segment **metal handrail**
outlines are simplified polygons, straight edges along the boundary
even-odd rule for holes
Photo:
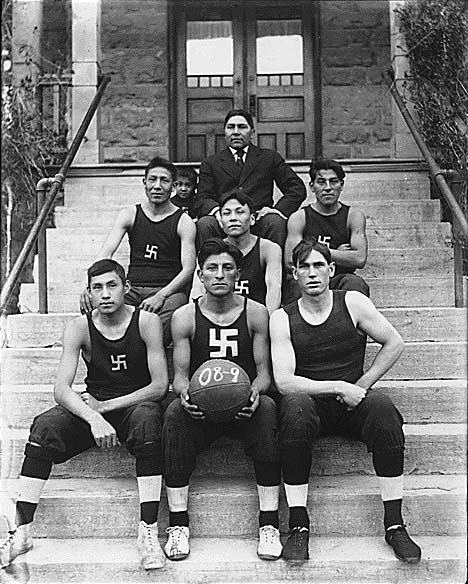
[[[70,166],[79,148],[104,92],[110,80],[110,76],[102,76],[102,78],[95,95],[78,129],[67,154],[64,162],[58,173],[51,180],[51,187],[28,235],[1,292],[0,299],[0,314],[5,314],[7,304],[20,276],[28,257],[40,235],[41,230],[45,230],[45,225],[48,214],[55,200],[57,194],[61,189]],[[41,187],[44,190],[43,184]]]
[[[448,185],[444,175],[444,171],[438,166],[429,149],[425,143],[395,84],[395,77],[394,70],[391,68],[382,73],[383,78],[389,89],[416,143],[427,163],[431,174],[439,188],[452,213],[453,217],[458,223],[463,235],[468,239],[468,222],[461,208]]]
[[[453,226],[454,268],[454,285],[455,307],[465,307],[465,294],[463,280],[463,251],[460,241],[463,238],[468,241],[468,222],[457,200],[447,182],[446,177],[450,180],[453,188],[460,190],[461,182],[460,174],[453,170],[443,170],[438,166],[429,149],[423,139],[395,84],[395,71],[391,68],[381,74],[391,93],[417,145],[428,165],[429,170],[452,214]]]

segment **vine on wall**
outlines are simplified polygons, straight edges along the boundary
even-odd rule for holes
[[[405,84],[418,117],[420,129],[424,139],[439,164],[443,168],[451,168],[459,171],[465,182],[464,194],[459,202],[466,213],[467,207],[466,188],[468,173],[468,4],[465,0],[408,0],[405,5],[396,9],[400,20],[400,29],[405,38],[409,63],[410,77]]]

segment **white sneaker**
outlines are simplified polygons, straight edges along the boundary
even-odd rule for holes
[[[138,533],[137,546],[140,556],[141,565],[146,570],[156,569],[164,567],[166,560],[158,539],[158,531],[157,522],[149,524],[141,520],[138,527]]]
[[[271,525],[267,525],[259,528],[259,541],[257,553],[260,558],[267,560],[278,560],[282,552],[282,547],[279,530]]]
[[[189,539],[189,528],[184,526],[176,526],[172,527],[168,527],[166,531],[169,535],[168,540],[164,548],[166,556],[171,560],[175,561],[184,559],[190,554]]]
[[[16,557],[29,551],[33,546],[33,541],[30,532],[30,524],[25,524],[16,528],[16,531],[11,531],[5,539],[0,543],[0,564],[2,568],[8,566]]]

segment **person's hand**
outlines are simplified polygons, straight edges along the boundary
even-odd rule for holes
[[[336,248],[337,250],[342,251],[353,251],[353,250],[349,243],[344,243],[342,244]]]
[[[337,394],[336,398],[339,402],[344,404],[348,406],[348,410],[357,407],[367,394],[367,390],[354,384],[342,381],[338,383],[337,390]]]
[[[187,392],[183,392],[180,396],[181,404],[184,409],[193,419],[200,420],[204,420],[205,416],[204,412],[196,405],[190,402],[190,397]]]
[[[100,414],[104,413],[104,406],[103,402],[100,401],[95,398],[87,392],[83,392],[81,395],[82,400],[94,411]]]
[[[90,313],[93,309],[93,307],[91,301],[91,297],[89,292],[87,288],[85,288],[81,294],[79,303],[80,305],[80,310],[81,314]]]
[[[283,214],[278,210],[277,209],[265,206],[256,212],[255,216],[257,221],[258,220],[268,214],[276,214],[283,218],[285,218]]]
[[[149,312],[156,313],[160,310],[164,303],[166,298],[160,291],[155,294],[147,298],[140,303],[140,308]]]
[[[89,423],[92,434],[97,446],[104,449],[108,449],[120,445],[116,432],[112,425],[105,420],[100,414],[96,414]]]
[[[250,419],[259,405],[259,395],[257,391],[252,388],[251,393],[249,400],[249,404],[240,410],[234,418],[238,420],[246,419]]]

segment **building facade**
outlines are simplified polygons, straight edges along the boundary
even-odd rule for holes
[[[343,159],[416,157],[417,152],[392,103],[391,97],[381,77],[381,72],[393,65],[398,77],[403,77],[405,67],[394,11],[399,2],[339,0],[238,0],[231,2],[208,0],[32,0],[37,6],[34,12],[30,10],[31,1],[17,0],[13,8],[13,37],[25,39],[38,24],[40,32],[41,73],[53,73],[59,64],[60,73],[70,73],[71,81],[67,111],[72,135],[78,126],[94,93],[101,73],[111,74],[111,82],[77,159],[81,163],[145,162],[157,152],[176,161],[197,162],[223,145],[222,118],[232,107],[248,109],[255,118],[258,145],[277,149],[287,160],[303,160],[320,155]],[[22,58],[17,47],[16,61],[20,64]]]

